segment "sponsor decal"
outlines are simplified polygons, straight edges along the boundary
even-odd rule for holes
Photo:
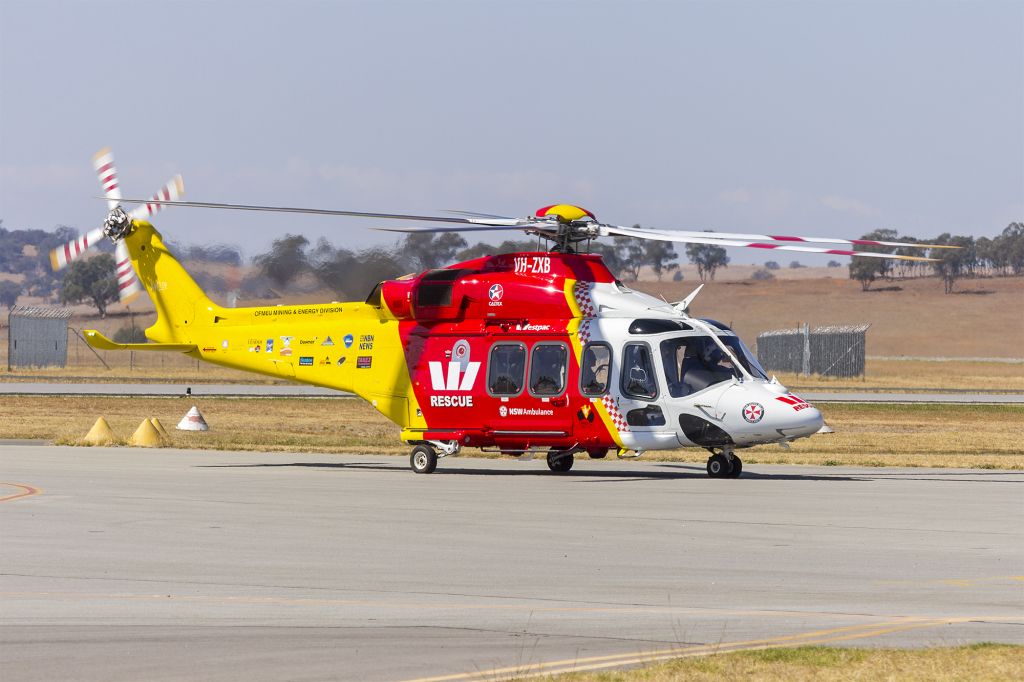
[[[553,327],[550,325],[539,325],[527,323],[518,323],[515,329],[518,331],[552,331]]]
[[[584,404],[577,413],[577,418],[581,421],[586,421],[592,423],[594,420],[594,411],[592,407],[588,404]]]
[[[448,353],[451,358],[445,369],[443,362],[433,361],[428,362],[432,388],[434,391],[467,392],[472,390],[480,368],[481,363],[476,361],[470,361],[470,347],[467,340],[459,340],[453,346],[452,350]]]
[[[372,350],[374,345],[374,335],[360,335],[359,350]]]
[[[280,336],[281,344],[281,348],[279,352],[281,356],[287,357],[292,355],[291,343],[294,337],[290,336]]]
[[[346,349],[351,347],[354,342],[354,338],[352,334],[346,334],[343,338],[343,342]]]
[[[534,408],[526,408],[508,407],[505,414],[503,414],[500,408],[498,413],[502,416],[554,416],[554,411],[550,409]]]
[[[282,316],[338,313],[343,312],[342,306],[330,305],[311,307],[303,306],[287,307],[281,306],[270,308],[257,309],[254,313],[254,317],[271,316]]]
[[[346,358],[347,357],[343,356],[338,359],[338,360],[336,364],[339,366],[343,365],[346,361]]]
[[[764,408],[760,403],[752,402],[743,406],[741,413],[745,421],[749,423],[756,423],[760,422],[764,415]]]
[[[311,345],[315,343],[316,342],[316,338],[312,338],[314,339],[303,339],[299,340],[299,345]]]
[[[299,366],[312,366],[314,359],[312,356],[301,356],[299,359]]]
[[[430,406],[443,408],[452,407],[473,407],[473,395],[430,395]]]
[[[228,349],[229,345],[229,344],[228,340],[223,340],[221,345],[225,350]]]
[[[266,340],[265,349],[267,353],[272,353],[274,349],[274,338],[270,338]]]
[[[508,409],[506,405],[501,405],[499,408],[499,414],[502,418],[506,417],[508,413]]]
[[[356,364],[357,369],[364,369],[371,368],[372,364],[372,356],[358,356]]]
[[[333,341],[330,336],[327,336],[325,340],[321,343],[321,346],[333,346],[335,345]]]
[[[330,359],[329,356],[325,356],[318,364],[322,366],[326,366],[332,364]]]
[[[489,306],[502,306],[503,288],[501,284],[495,283],[488,289]]]
[[[800,411],[812,407],[811,404],[793,394],[789,394],[786,396],[780,396],[775,399],[779,401],[791,406],[796,411]]]

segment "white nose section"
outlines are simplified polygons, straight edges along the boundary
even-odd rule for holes
[[[787,420],[788,425],[780,430],[788,436],[799,437],[809,436],[818,432],[824,426],[824,420],[822,414],[817,408],[810,407],[804,409],[797,413]]]

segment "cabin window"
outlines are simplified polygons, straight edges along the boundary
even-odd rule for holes
[[[583,349],[581,368],[580,390],[584,395],[597,397],[607,393],[610,373],[611,357],[611,348],[605,343],[593,343],[588,345]]]
[[[621,374],[621,389],[624,396],[644,400],[653,400],[657,398],[658,393],[656,376],[650,348],[647,344],[631,343],[624,346]]]
[[[567,347],[561,343],[538,343],[533,348],[530,369],[530,391],[531,395],[543,397],[560,395],[565,390],[567,367]]]
[[[518,343],[498,343],[491,348],[488,369],[488,392],[494,396],[515,396],[522,392],[525,378],[526,358],[526,348],[524,344]]]

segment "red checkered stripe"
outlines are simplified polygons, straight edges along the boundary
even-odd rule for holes
[[[628,425],[618,406],[610,395],[607,394],[602,397],[602,402],[614,426],[620,433],[629,432],[630,430]]]
[[[581,313],[581,322],[579,326],[578,333],[581,343],[585,345],[590,342],[591,338],[590,328],[595,311],[595,307],[590,293],[593,283],[587,282],[577,282],[573,288],[573,293],[578,307]]]

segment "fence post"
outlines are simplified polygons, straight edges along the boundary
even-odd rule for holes
[[[809,323],[804,323],[801,329],[803,345],[802,356],[802,362],[801,375],[806,377],[810,375],[810,353],[809,330]]]

